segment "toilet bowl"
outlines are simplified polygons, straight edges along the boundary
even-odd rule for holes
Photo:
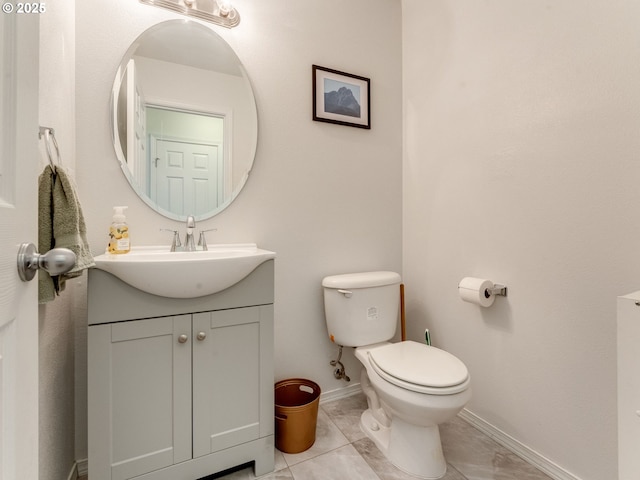
[[[362,364],[361,387],[367,398],[368,408],[361,416],[361,428],[391,462],[402,471],[423,479],[438,479],[446,474],[446,462],[443,455],[438,425],[453,418],[471,398],[470,377],[466,366],[455,356],[438,348],[412,341],[393,343],[387,342],[394,336],[398,317],[400,276],[393,272],[368,272],[327,277],[323,280],[326,321],[330,339],[339,345],[356,347],[355,355]]]
[[[442,450],[438,426],[454,417],[471,398],[470,379],[465,367],[456,357],[436,348],[410,341],[392,344],[386,343],[356,348],[356,356],[364,366],[361,376],[361,386],[367,398],[369,408],[361,415],[361,428],[393,464],[400,469],[419,478],[436,479],[443,477],[446,472],[446,463]],[[398,373],[404,378],[397,377],[382,368],[393,368],[384,363],[380,366],[375,360],[382,356],[381,362],[387,360],[389,352],[415,367],[428,356],[432,362],[428,364],[435,373],[438,366],[452,371],[450,381],[445,381],[442,375],[437,378],[430,378],[428,374],[422,379],[409,382],[403,372]],[[430,372],[430,368],[424,368],[424,373]],[[429,383],[444,385],[435,387]]]

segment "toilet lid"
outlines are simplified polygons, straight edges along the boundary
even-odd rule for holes
[[[469,373],[463,362],[453,355],[435,347],[411,341],[404,341],[369,350],[369,357],[375,370],[388,381],[404,388],[416,391],[425,391],[425,393],[437,393],[438,389],[442,389],[442,394],[452,394],[464,390],[467,386],[469,379]]]

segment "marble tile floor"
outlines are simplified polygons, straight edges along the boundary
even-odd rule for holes
[[[359,394],[320,405],[315,444],[308,450],[298,454],[288,454],[276,451],[274,472],[258,478],[265,480],[411,480],[416,478],[401,471],[388,462],[372,441],[367,438],[359,426],[360,414],[367,408],[365,395]],[[449,467],[443,480],[551,480],[550,478],[461,419],[455,418],[440,427],[444,453]],[[251,480],[256,478],[250,466],[235,471],[209,476],[205,480]]]

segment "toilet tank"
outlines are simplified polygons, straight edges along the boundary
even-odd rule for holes
[[[325,317],[330,339],[338,345],[355,347],[368,345],[389,340],[394,336],[398,322],[401,277],[398,273],[385,271],[378,271],[328,276],[323,279],[322,284],[324,292]]]

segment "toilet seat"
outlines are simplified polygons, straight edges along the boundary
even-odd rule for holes
[[[411,341],[404,341],[373,348],[367,352],[372,367],[377,374],[390,383],[402,388],[416,392],[437,395],[450,395],[464,391],[470,382],[470,377],[467,369],[463,362],[453,355],[438,348]]]

